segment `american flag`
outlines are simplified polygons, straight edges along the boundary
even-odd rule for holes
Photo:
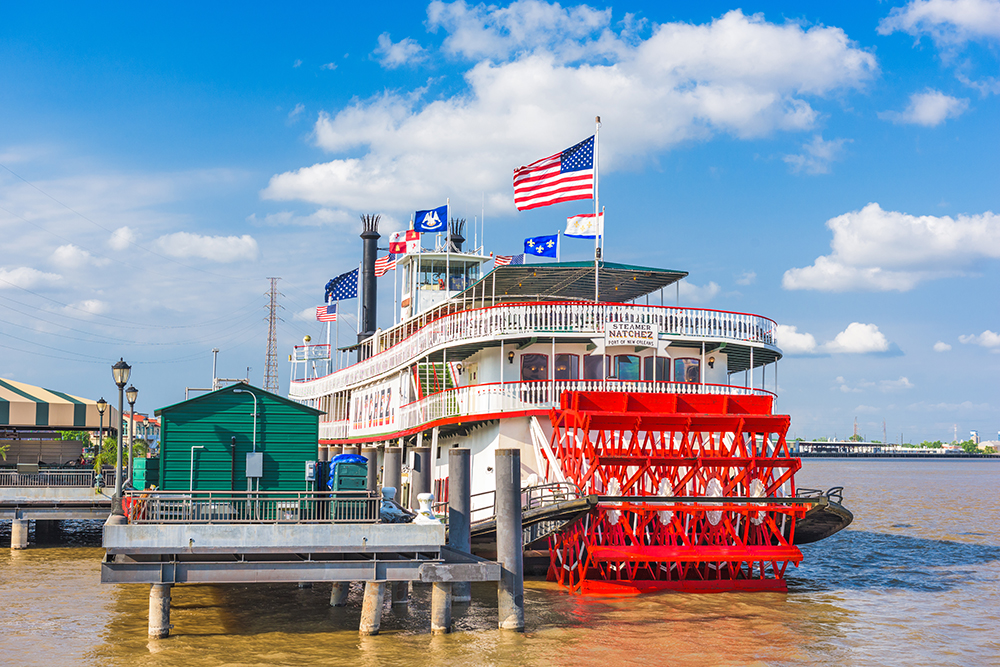
[[[360,271],[356,268],[329,280],[325,287],[324,301],[355,298],[358,296],[358,272]]]
[[[390,253],[389,255],[376,259],[375,266],[375,273],[376,277],[383,277],[388,271],[396,269],[396,259],[394,254]]]
[[[316,309],[316,319],[321,322],[332,322],[337,321],[337,304],[328,304],[330,305],[318,306]]]
[[[494,268],[509,265],[524,265],[524,253],[512,256],[502,256],[498,255],[494,257]]]
[[[521,211],[567,201],[593,198],[594,184],[594,150],[595,138],[593,136],[576,145],[556,154],[515,170],[513,181],[515,207]]]

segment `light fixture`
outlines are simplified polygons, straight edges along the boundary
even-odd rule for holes
[[[129,386],[125,391],[126,399],[130,406],[134,406],[135,401],[136,402],[138,391],[134,386]]]
[[[509,351],[507,357],[508,355],[508,363],[513,364],[515,356],[515,352],[513,351]]]
[[[122,459],[123,447],[122,418],[124,398],[124,388],[129,379],[131,368],[121,357],[112,367],[113,379],[119,390],[119,399],[118,403],[119,413],[119,422],[117,426],[117,447],[115,485],[115,493],[112,505],[112,516],[121,517],[121,521],[124,522],[124,510],[122,504],[122,488],[123,480]]]
[[[133,469],[134,443],[134,405],[137,398],[138,391],[134,386],[130,385],[125,391],[125,395],[130,407],[129,431],[128,436],[128,466],[126,480],[130,485],[132,483]]]
[[[104,414],[107,408],[107,403],[103,397],[97,401],[97,406],[100,416]]]
[[[714,368],[715,358],[714,356],[708,358],[708,364],[710,368]]]
[[[122,359],[120,361],[115,363],[112,367],[113,377],[115,383],[121,391],[129,381],[131,366]]]

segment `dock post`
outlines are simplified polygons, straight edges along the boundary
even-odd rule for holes
[[[448,468],[449,472],[449,484],[448,544],[451,548],[462,553],[471,553],[471,450],[464,448],[454,448],[449,450]],[[452,602],[471,602],[471,582],[453,582],[452,587]]]
[[[399,502],[402,496],[402,485],[401,481],[402,473],[402,448],[398,447],[386,447],[383,466],[383,476],[382,487],[392,487],[397,489],[396,501]]]
[[[502,630],[524,631],[523,558],[522,535],[522,515],[520,485],[520,451],[515,449],[497,449],[495,457],[496,500],[495,507],[497,535],[497,559],[501,566],[501,578],[498,584],[498,625]]]
[[[359,446],[355,445],[346,445],[343,447],[342,454],[360,455],[360,450]]]
[[[452,622],[452,595],[453,583],[449,582],[433,582],[432,587],[431,612],[431,628],[432,634],[446,634],[451,632]]]
[[[368,460],[367,467],[367,483],[366,488],[370,491],[374,491],[378,490],[377,478],[378,470],[378,448],[374,447],[366,447],[362,449],[362,455]]]
[[[28,547],[29,527],[29,519],[16,518],[12,520],[11,535],[11,548],[14,550],[25,549]]]
[[[148,636],[152,639],[161,639],[169,636],[170,620],[171,584],[152,584],[150,590],[148,628]]]
[[[382,608],[384,600],[385,582],[367,581],[365,586],[362,610],[359,630],[359,634],[363,636],[377,635],[380,630]]]
[[[413,464],[411,470],[411,482],[409,502],[409,507],[414,510],[419,509],[418,495],[426,493],[431,493],[431,477],[432,463],[430,459],[430,447],[422,446],[413,448]]]
[[[332,587],[330,601],[330,606],[337,607],[343,607],[347,604],[350,588],[350,582],[333,582]]]

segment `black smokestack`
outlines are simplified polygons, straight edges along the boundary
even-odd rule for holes
[[[452,218],[449,225],[449,240],[451,252],[462,252],[462,247],[465,240],[464,234],[464,230],[466,223],[466,219],[460,219]]]
[[[358,336],[359,342],[375,334],[376,326],[377,287],[375,272],[375,265],[377,250],[377,245],[380,235],[377,230],[380,216],[376,215],[362,215],[363,231],[360,235],[363,241],[362,282],[363,289],[362,298],[362,317],[359,323]]]

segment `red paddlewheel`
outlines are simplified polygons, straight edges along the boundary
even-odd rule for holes
[[[560,408],[549,413],[553,425],[552,450],[562,473],[587,493],[605,497],[593,511],[550,539],[550,578],[574,592],[625,594],[668,589],[692,592],[739,590],[786,590],[784,576],[788,563],[798,564],[803,556],[791,543],[796,518],[802,516],[806,508],[773,501],[751,502],[744,499],[794,497],[794,473],[802,466],[799,459],[790,457],[785,439],[790,417],[771,414],[772,397],[738,396],[564,392]],[[706,501],[699,498],[730,498],[734,500]]]

